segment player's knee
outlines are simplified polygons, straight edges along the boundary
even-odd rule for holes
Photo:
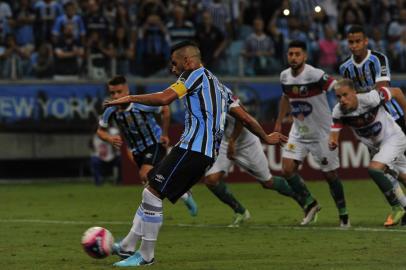
[[[205,186],[213,187],[211,186],[216,186],[219,182],[219,181],[216,176],[215,178],[214,175],[210,175],[204,178],[204,183],[207,185]]]

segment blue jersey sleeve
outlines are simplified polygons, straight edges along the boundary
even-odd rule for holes
[[[109,125],[110,120],[114,113],[116,112],[117,108],[113,107],[108,107],[103,113],[99,121],[99,126],[105,128],[107,128]]]

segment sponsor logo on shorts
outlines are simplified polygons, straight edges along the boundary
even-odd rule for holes
[[[165,181],[165,177],[162,175],[159,174],[155,176],[154,180],[160,183],[163,183],[161,182]]]
[[[152,157],[152,153],[148,153],[144,156],[147,158],[151,158]]]
[[[291,143],[289,143],[286,145],[286,149],[289,151],[294,152],[296,148],[296,145]]]

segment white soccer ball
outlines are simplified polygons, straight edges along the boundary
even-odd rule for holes
[[[81,243],[86,253],[91,257],[99,259],[104,258],[110,255],[111,253],[114,240],[113,236],[110,231],[102,227],[92,227],[85,231],[82,237]]]

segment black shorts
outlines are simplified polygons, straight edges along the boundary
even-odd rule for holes
[[[142,152],[138,154],[133,154],[134,160],[139,168],[143,165],[145,164],[155,166],[165,157],[166,153],[166,149],[162,144],[158,143],[159,144],[155,144],[148,147]]]
[[[404,134],[406,134],[406,125],[405,120],[403,116],[402,116],[398,119],[394,121],[401,127],[401,128]]]
[[[184,149],[175,146],[168,155],[164,158],[160,164],[153,169],[149,175],[149,185],[157,191],[161,196],[161,198],[168,198],[173,204],[186,192],[203,177],[205,173],[212,165],[215,160],[201,153]]]

